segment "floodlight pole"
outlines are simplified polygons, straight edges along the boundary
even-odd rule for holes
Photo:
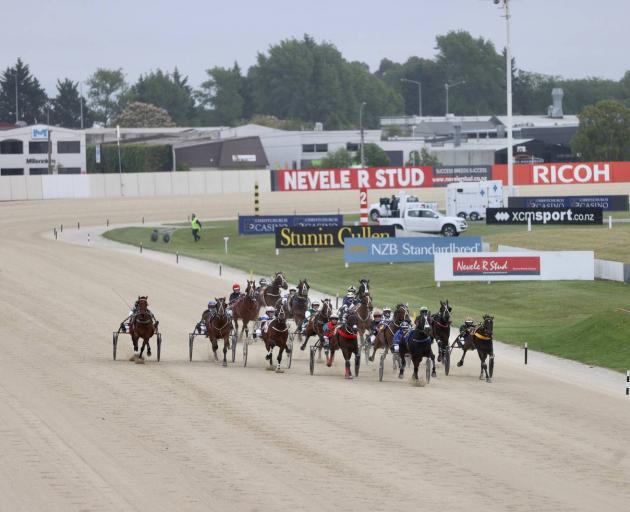
[[[506,46],[506,72],[507,94],[507,154],[508,176],[508,192],[509,196],[514,196],[513,169],[513,132],[512,109],[512,90],[511,35],[511,29],[510,24],[511,18],[509,6],[510,0],[502,0],[505,13],[507,45]]]

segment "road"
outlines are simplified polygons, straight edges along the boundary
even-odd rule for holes
[[[108,218],[117,223],[183,219],[194,210],[202,219],[244,211],[248,197],[224,196],[219,199],[197,198],[44,201],[0,204],[0,511],[60,510],[389,510],[396,509],[585,511],[625,509],[630,498],[630,402],[623,394],[624,377],[602,370],[530,354],[530,365],[524,366],[516,349],[499,346],[494,383],[479,382],[477,355],[470,354],[465,365],[421,388],[397,379],[388,368],[381,384],[373,367],[363,367],[360,378],[345,382],[339,362],[331,369],[318,364],[315,376],[309,376],[306,353],[296,353],[292,369],[282,374],[265,371],[261,344],[252,345],[249,367],[233,366],[224,368],[209,361],[201,343],[192,364],[187,361],[187,336],[209,297],[229,292],[229,282],[207,271],[105,247],[70,244],[49,238],[52,225],[80,225],[85,233]],[[146,293],[160,320],[164,338],[162,362],[136,365],[125,360],[132,353],[129,341],[121,337],[118,362],[111,361],[111,332],[127,312],[117,293],[129,300]]]

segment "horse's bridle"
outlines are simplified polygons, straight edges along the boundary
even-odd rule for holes
[[[209,323],[210,327],[211,327],[218,331],[222,331],[230,322],[230,318],[225,311],[225,303],[221,301],[217,303],[217,314],[211,320],[217,319],[221,319],[219,318],[225,317],[226,321],[222,326],[218,327],[214,326],[211,321]]]

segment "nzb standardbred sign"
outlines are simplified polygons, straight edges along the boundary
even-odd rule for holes
[[[591,225],[602,224],[603,218],[603,208],[486,208],[486,224],[495,224],[502,225],[527,224],[529,219],[531,219],[531,224],[579,225]]]

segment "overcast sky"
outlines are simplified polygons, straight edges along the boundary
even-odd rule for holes
[[[13,65],[20,56],[50,94],[54,94],[56,78],[68,77],[76,81],[85,80],[98,67],[123,68],[129,82],[134,82],[141,73],[159,68],[170,71],[176,66],[189,77],[189,83],[196,87],[206,78],[205,70],[213,66],[231,66],[236,60],[244,70],[255,63],[256,54],[285,38],[300,37],[305,33],[335,44],[347,60],[365,61],[373,72],[384,57],[401,62],[414,55],[431,59],[435,54],[435,36],[459,29],[492,40],[499,51],[506,45],[505,21],[493,0],[391,0],[386,2],[370,0],[222,0],[0,0],[3,14],[0,70]],[[630,0],[511,0],[512,9],[513,53],[519,68],[571,78],[594,76],[619,80],[630,67],[628,24],[630,17]]]

